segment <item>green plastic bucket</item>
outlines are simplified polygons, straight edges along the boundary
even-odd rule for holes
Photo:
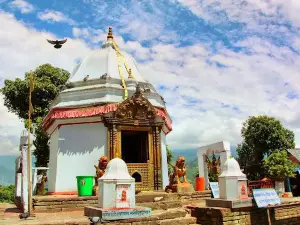
[[[94,176],[77,176],[77,182],[78,196],[92,196],[93,182]]]

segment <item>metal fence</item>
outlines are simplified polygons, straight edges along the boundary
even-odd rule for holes
[[[248,181],[248,196],[251,197],[252,197],[252,191],[253,189],[270,188],[274,188],[274,183],[271,179],[263,178],[265,179],[254,181]]]

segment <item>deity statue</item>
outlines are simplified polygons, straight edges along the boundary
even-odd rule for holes
[[[175,166],[172,165],[173,169],[173,171],[170,175],[169,180],[170,184],[166,187],[165,191],[168,192],[172,191],[173,192],[177,192],[177,186],[182,184],[189,185],[190,185],[188,182],[186,178],[186,172],[185,159],[183,156],[179,156],[177,159]],[[183,178],[183,180],[180,179]]]
[[[47,181],[47,177],[46,175],[42,175],[42,177],[40,183],[37,183],[36,188],[36,194],[39,195],[44,195],[45,189],[45,184]]]
[[[219,173],[218,170],[218,169],[220,166],[220,158],[219,156],[217,160],[216,157],[214,153],[213,154],[212,161],[211,165],[212,163],[211,168],[211,172],[214,173]]]
[[[217,179],[219,172],[220,174],[220,169],[221,163],[220,156],[217,158],[214,152],[212,155],[212,159],[210,160],[207,155],[205,155],[205,159],[207,166],[209,178],[211,181],[215,181],[215,179]]]
[[[94,177],[95,181],[95,185],[93,187],[93,194],[95,197],[98,193],[98,179],[104,175],[107,165],[109,161],[107,156],[103,156],[97,161],[99,162],[98,165],[99,166],[95,165],[94,166],[96,170],[96,175]]]
[[[121,201],[126,201],[127,197],[127,194],[125,190],[122,191]]]

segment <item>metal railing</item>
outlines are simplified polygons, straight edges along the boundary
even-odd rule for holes
[[[254,181],[248,181],[248,196],[251,197],[252,197],[252,190],[255,189],[270,188],[274,188],[274,183],[271,179],[263,178],[265,179]]]

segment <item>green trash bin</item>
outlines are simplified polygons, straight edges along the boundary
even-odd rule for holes
[[[92,196],[93,182],[94,176],[77,176],[77,182],[78,196]]]

